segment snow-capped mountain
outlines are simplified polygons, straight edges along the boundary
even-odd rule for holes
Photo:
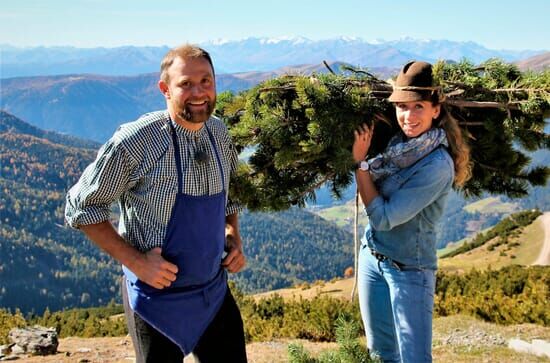
[[[237,40],[218,39],[200,44],[212,54],[218,74],[251,71],[268,71],[289,65],[304,64],[317,64],[323,61],[339,61],[362,67],[386,67],[397,68],[411,59],[433,61],[444,59],[457,61],[466,58],[475,63],[481,62],[489,58],[497,57],[509,61],[515,61],[542,53],[546,50],[528,50],[518,51],[489,49],[473,42],[461,42],[446,40],[423,40],[407,38],[391,41],[377,40],[369,42],[360,38],[344,37],[320,40],[313,40],[303,37],[251,38]],[[112,48],[102,48],[46,47],[20,48],[1,45],[0,50],[2,54],[2,78],[22,76],[49,75],[77,73],[91,73],[107,75],[131,75],[158,71],[160,60],[167,50],[168,46],[150,47],[127,46]]]

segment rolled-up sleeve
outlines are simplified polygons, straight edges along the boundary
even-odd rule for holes
[[[427,206],[434,202],[442,193],[449,188],[453,178],[453,167],[444,160],[433,160],[425,165],[403,183],[401,187],[386,198],[380,195],[373,199],[365,209],[368,216],[370,225],[376,230],[382,231],[386,231],[409,221]]]
[[[99,151],[96,160],[85,169],[78,182],[68,192],[66,198],[65,218],[69,226],[76,228],[83,225],[96,224],[110,219],[111,204],[126,190],[134,161],[126,150],[112,138]]]

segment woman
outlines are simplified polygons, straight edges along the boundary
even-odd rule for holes
[[[398,76],[389,100],[395,105],[397,120],[402,131],[394,136],[383,153],[365,162],[374,130],[364,125],[355,132],[353,156],[358,165],[356,176],[357,185],[369,219],[362,242],[359,258],[359,299],[369,350],[387,362],[431,362],[432,317],[437,263],[436,250],[436,225],[442,215],[447,197],[453,184],[460,188],[470,177],[469,149],[463,139],[457,123],[441,104],[444,98],[440,88],[433,85],[432,67],[429,63],[413,61],[405,65]]]

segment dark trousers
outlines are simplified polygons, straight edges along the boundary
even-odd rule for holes
[[[245,347],[243,323],[239,309],[229,289],[228,288],[223,304],[211,323],[202,335],[193,352],[195,359],[198,363],[247,363]],[[133,311],[129,305],[125,281],[123,277],[122,282],[122,292],[125,315],[129,333],[132,339],[136,356],[136,363],[177,363],[182,363],[184,356],[179,347],[161,333],[152,327]]]

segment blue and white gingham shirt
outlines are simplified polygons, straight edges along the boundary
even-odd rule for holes
[[[136,121],[121,125],[109,141],[101,147],[95,161],[86,168],[78,182],[69,190],[66,200],[65,218],[71,227],[76,228],[82,225],[96,224],[110,219],[110,206],[116,200],[120,208],[120,218],[118,230],[122,237],[140,251],[146,251],[162,245],[177,193],[177,173],[169,121],[175,126],[181,156],[183,181],[183,193],[195,196],[212,195],[219,193],[224,188],[228,192],[230,176],[237,168],[238,156],[225,126],[218,118],[211,117],[206,123],[215,141],[224,173],[225,186],[222,186],[222,180],[213,147],[205,127],[197,131],[190,131],[171,121],[167,111],[157,111],[143,116]],[[228,200],[226,207],[226,215],[237,213],[241,209],[239,205]],[[202,160],[196,160],[197,151],[205,152],[208,156]]]

